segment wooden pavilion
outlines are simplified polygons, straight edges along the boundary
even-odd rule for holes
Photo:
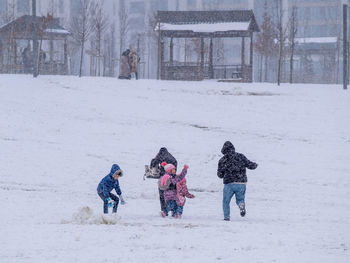
[[[159,33],[158,45],[159,65],[158,63],[160,78],[164,80],[202,80],[206,78],[212,79],[216,78],[221,79],[233,79],[244,82],[252,82],[253,62],[253,33],[261,31],[260,30],[252,10],[236,10],[232,11],[158,11],[156,29]],[[214,65],[213,60],[213,38],[241,38],[241,63],[236,65]],[[200,58],[199,63],[180,62],[174,61],[174,38],[184,39],[188,38],[200,40]],[[169,50],[169,61],[164,61],[165,39],[170,39]],[[249,57],[249,63],[246,63],[245,52],[245,42],[247,38],[250,40]],[[208,63],[205,63],[205,54],[204,43],[205,39],[209,39],[208,58]],[[224,69],[224,75],[219,74]]]
[[[24,15],[0,27],[0,73],[32,73],[33,69],[33,52],[33,16]],[[39,17],[35,17],[36,31],[38,36],[39,48],[39,54],[37,54],[39,59],[39,74],[68,74],[68,50],[67,43],[70,33],[60,25],[58,19],[51,16],[43,17]]]

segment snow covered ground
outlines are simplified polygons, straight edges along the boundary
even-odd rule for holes
[[[218,83],[213,81],[193,82],[172,82],[147,80],[133,81],[121,81],[110,78],[89,78],[42,76],[36,79],[22,75],[0,75],[0,256],[1,262],[190,262],[350,262],[350,91],[344,91],[340,85],[289,85]],[[159,204],[156,180],[143,180],[144,165],[149,163],[161,146],[166,146],[179,162],[179,167],[189,164],[188,187],[197,197],[187,201],[182,220],[159,217]],[[246,199],[247,215],[241,218],[235,204],[231,202],[231,222],[224,222],[221,205],[223,184],[216,176],[217,163],[221,155],[220,150],[225,140],[231,140],[238,151],[259,164],[258,170],[249,171]],[[127,204],[119,207],[118,218],[105,221],[102,217],[102,202],[96,193],[97,184],[116,161],[126,173],[120,182]]]

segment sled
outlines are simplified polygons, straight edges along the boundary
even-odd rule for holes
[[[149,165],[145,165],[145,173],[143,178],[145,181],[145,178],[149,178],[158,179],[161,177],[160,174],[160,169],[156,167],[151,169]]]

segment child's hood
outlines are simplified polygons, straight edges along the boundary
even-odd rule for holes
[[[109,175],[113,176],[112,175],[117,171],[121,169],[120,168],[119,165],[115,164],[113,164],[110,171]]]

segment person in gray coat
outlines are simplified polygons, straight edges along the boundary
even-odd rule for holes
[[[130,50],[128,49],[122,53],[120,64],[120,68],[119,79],[131,79],[131,71],[129,58],[130,52]]]

